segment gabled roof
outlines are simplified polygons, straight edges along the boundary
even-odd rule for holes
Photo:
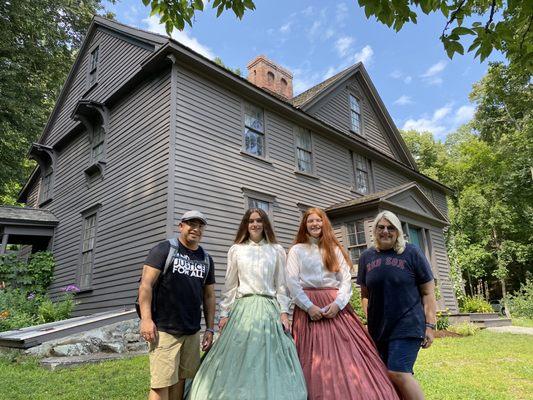
[[[400,208],[406,208],[401,204],[407,197],[411,201],[417,203],[417,207],[412,207],[409,211],[438,221],[446,225],[449,224],[447,217],[441,212],[425,194],[415,182],[410,182],[382,191],[374,193],[361,197],[332,205],[325,210],[329,213],[335,213],[355,209],[374,204],[375,205],[382,203],[386,206],[392,206]],[[414,210],[418,208],[418,211]]]
[[[296,96],[292,100],[292,104],[296,107],[305,107],[305,105],[317,97],[321,93],[327,90],[331,86],[338,81],[346,77],[351,75],[358,67],[360,63],[358,63],[342,71],[331,77],[316,85]]]
[[[302,93],[294,98],[292,104],[297,107],[307,112],[322,99],[331,93],[355,75],[359,73],[365,87],[369,92],[372,98],[373,103],[377,105],[377,111],[379,116],[383,119],[386,131],[389,131],[389,137],[392,141],[395,148],[400,154],[402,161],[412,168],[417,171],[418,167],[387,109],[385,106],[363,64],[360,62],[342,71],[330,78]]]

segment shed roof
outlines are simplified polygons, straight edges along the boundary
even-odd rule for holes
[[[18,222],[23,223],[31,223],[53,225],[57,225],[59,221],[49,210],[27,207],[5,206],[0,206],[0,223],[14,223]]]

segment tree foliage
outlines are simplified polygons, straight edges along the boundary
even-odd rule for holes
[[[516,290],[533,270],[533,157],[532,90],[527,71],[511,66],[496,63],[490,65],[487,75],[474,86],[470,97],[476,104],[476,112],[472,121],[448,136],[444,143],[436,142],[430,132],[403,132],[407,144],[418,162],[421,172],[429,174],[454,189],[455,194],[449,203],[451,225],[448,232],[448,245],[451,264],[460,266],[470,292],[474,291],[479,280],[492,284],[499,283],[503,296],[508,288]]]
[[[170,35],[173,29],[183,30],[186,24],[192,26],[195,13],[204,10],[204,0],[182,0],[178,1],[170,0],[142,0],[145,6],[151,5],[151,15],[160,15],[160,23],[164,24],[167,32]],[[217,10],[217,18],[226,10],[232,10],[237,18],[242,19],[246,10],[255,10],[255,5],[253,0],[213,0],[211,7]]]
[[[503,52],[510,61],[532,70],[533,60],[533,0],[510,0],[506,1],[484,0],[358,0],[359,5],[364,7],[367,18],[374,16],[377,20],[398,31],[407,23],[411,22],[416,24],[419,10],[424,14],[441,13],[447,20],[440,38],[449,57],[452,58],[455,53],[464,54],[467,43],[471,37],[467,52],[473,52],[482,61],[488,57],[494,49]]]
[[[367,18],[375,17],[379,21],[398,32],[407,23],[417,23],[419,12],[424,14],[439,13],[447,19],[440,38],[446,52],[451,59],[457,53],[473,52],[483,62],[495,49],[503,52],[509,61],[533,71],[533,0],[392,0],[358,0],[359,5],[363,7]],[[173,29],[183,30],[186,24],[192,26],[195,13],[204,10],[204,0],[142,0],[146,6],[151,5],[151,15],[160,15],[160,22],[165,25],[167,33],[170,35]],[[238,19],[242,19],[246,11],[255,9],[254,0],[212,0],[211,7],[217,10],[217,17],[230,8]]]
[[[12,0],[0,2],[0,204],[14,203],[16,195],[33,164],[27,161],[26,155],[31,143],[37,139],[50,113],[85,33],[94,14],[103,10],[100,0],[86,0],[82,2],[73,2],[69,0]]]

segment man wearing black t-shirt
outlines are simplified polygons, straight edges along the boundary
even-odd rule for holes
[[[161,242],[151,250],[144,264],[139,293],[139,299],[141,318],[140,329],[141,335],[150,345],[149,353],[150,357],[151,388],[148,400],[182,400],[185,379],[194,377],[200,363],[199,346],[199,335],[202,303],[207,328],[202,340],[202,350],[206,351],[212,346],[215,308],[214,275],[214,267],[212,259],[199,245],[207,221],[201,212],[193,210],[185,213],[179,223],[180,233],[176,245],[172,247],[170,241]],[[171,261],[166,270],[164,264]]]

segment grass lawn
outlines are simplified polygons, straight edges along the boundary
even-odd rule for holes
[[[516,400],[533,398],[533,336],[503,334],[482,332],[472,337],[438,339],[430,349],[421,351],[415,370],[417,379],[421,382],[428,400],[447,399],[497,400],[502,399]],[[146,399],[148,383],[148,356],[141,356],[129,360],[115,361],[52,372],[42,369],[34,359],[24,359],[18,363],[14,363],[5,358],[0,358],[0,375],[2,379],[0,386],[0,399],[30,399],[34,400],[49,399],[73,399],[80,400],[99,399],[122,399],[127,400]]]
[[[528,327],[532,327],[533,329],[533,319],[529,318],[518,318],[513,317],[512,320],[512,324],[513,326]]]

